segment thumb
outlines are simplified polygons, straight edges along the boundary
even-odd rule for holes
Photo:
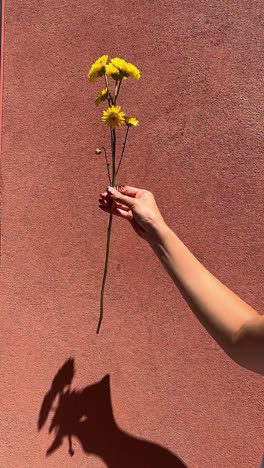
[[[125,205],[129,208],[132,208],[134,205],[135,207],[135,198],[127,196],[122,194],[116,189],[114,187],[108,186],[106,190],[111,199],[117,202],[121,203]]]

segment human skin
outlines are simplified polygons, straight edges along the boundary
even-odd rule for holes
[[[108,187],[106,192],[100,194],[99,207],[104,211],[109,213],[111,203],[113,203],[113,214],[129,221],[135,232],[148,243],[168,273],[195,315],[200,322],[228,355],[239,365],[254,372],[264,375],[264,316],[261,315],[209,272],[170,228],[162,217],[153,195],[150,191],[128,186],[116,186],[116,188]]]

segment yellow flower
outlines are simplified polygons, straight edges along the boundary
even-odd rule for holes
[[[125,114],[121,111],[121,107],[119,106],[112,106],[110,109],[110,107],[105,111],[103,111],[102,121],[104,122],[112,129],[116,127],[120,127],[125,121]]]
[[[95,82],[97,79],[98,78],[104,75],[106,66],[106,63],[108,59],[108,55],[104,55],[99,58],[96,61],[91,67],[89,71],[87,76],[89,81],[91,82]]]
[[[128,63],[127,66],[127,72],[129,76],[137,80],[139,80],[141,75],[140,76],[140,71],[138,70],[136,66],[130,63]]]
[[[128,116],[125,116],[125,121],[128,126],[137,126],[139,125],[139,121],[136,118]]]
[[[121,73],[120,73],[119,69],[115,67],[111,62],[110,64],[106,65],[106,74],[107,76],[111,76],[113,79],[118,81],[119,80],[125,79],[123,74]]]
[[[140,77],[140,72],[135,65],[131,64],[120,58],[116,58],[112,59],[110,64],[106,66],[106,74],[116,80],[126,79],[129,76],[138,80]]]
[[[106,100],[108,96],[108,92],[107,88],[104,88],[97,96],[96,100],[95,103],[96,101],[96,106],[100,106],[99,105],[101,102]]]
[[[111,64],[122,73],[124,74],[126,72],[127,68],[127,62],[125,60],[118,58],[113,58],[115,59],[111,59]]]

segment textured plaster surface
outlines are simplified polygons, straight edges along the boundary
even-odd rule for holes
[[[124,58],[135,63],[143,73],[140,82],[126,81],[120,96],[126,112],[139,117],[140,127],[131,132],[118,183],[125,183],[153,190],[164,219],[209,270],[261,313],[263,309],[263,122],[263,1],[252,1],[117,1],[87,0],[69,1],[6,0],[5,5],[5,36],[1,171],[3,183],[0,344],[0,393],[1,411],[0,468],[82,467],[97,468],[163,467],[218,468],[258,468],[264,451],[264,422],[263,379],[233,363],[202,328],[148,246],[122,220],[114,219],[109,272],[106,288],[105,315],[100,336],[95,334],[99,312],[99,296],[104,261],[107,217],[97,206],[98,195],[107,185],[104,161],[93,152],[101,144],[109,145],[108,134],[100,121],[101,111],[94,106],[95,96],[102,84],[87,84],[86,74],[92,62],[103,53]],[[45,456],[57,435],[47,432],[53,416],[59,433],[51,455]],[[73,433],[73,457],[69,456],[67,435]]]

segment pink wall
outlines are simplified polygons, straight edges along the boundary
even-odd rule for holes
[[[263,84],[263,5],[261,1],[166,1],[161,2],[82,0],[62,1],[13,0],[5,3],[5,34],[2,145],[3,208],[2,217],[1,345],[1,415],[0,468],[79,467],[142,468],[181,467],[180,459],[189,468],[252,468],[260,466],[264,444],[263,379],[233,363],[204,331],[147,245],[121,220],[114,219],[109,274],[106,287],[105,316],[99,337],[95,334],[99,312],[99,297],[104,261],[107,217],[97,206],[98,195],[107,185],[104,161],[93,153],[98,145],[108,143],[108,134],[100,119],[101,111],[93,105],[101,84],[87,84],[86,74],[92,62],[103,53],[124,58],[135,63],[143,73],[140,82],[126,81],[120,99],[128,112],[138,116],[141,126],[130,134],[128,148],[118,182],[153,190],[164,218],[208,269],[261,313],[263,309]],[[62,397],[56,418],[60,426],[63,443],[47,458],[46,453],[56,436],[47,432],[54,414],[50,409],[58,392],[71,378],[73,392]],[[74,457],[69,457],[66,433],[73,432]],[[71,356],[77,372],[73,378],[72,360],[53,378]]]

